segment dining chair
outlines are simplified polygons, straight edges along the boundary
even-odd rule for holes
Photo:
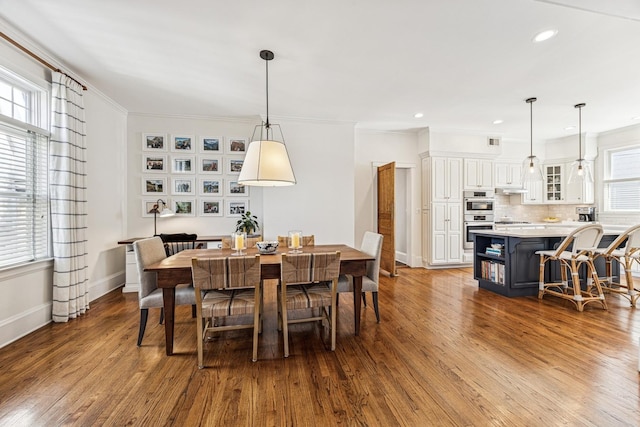
[[[601,258],[605,260],[605,277],[600,277],[601,285],[605,291],[618,294],[628,299],[632,307],[636,307],[636,302],[640,295],[640,289],[635,288],[632,270],[633,262],[640,263],[640,223],[627,229],[621,234],[606,248],[599,248],[595,250],[595,259]],[[614,261],[624,268],[625,280],[624,285],[620,280],[614,283],[613,276],[613,263]],[[620,275],[622,279],[622,271]]]
[[[289,357],[289,325],[298,323],[320,321],[327,320],[330,329],[331,339],[331,350],[335,352],[336,340],[336,311],[337,285],[340,267],[340,251],[325,253],[316,253],[282,254],[281,275],[281,281],[278,291],[278,303],[279,325],[283,331],[284,351],[284,357]],[[309,313],[304,317],[289,318],[290,312],[302,312],[303,310]],[[314,309],[319,308],[319,313],[315,316]]]
[[[257,236],[259,237],[247,237],[246,240],[246,247],[249,248],[255,247],[257,242],[262,241],[262,236]],[[228,249],[232,248],[232,241],[231,237],[223,237],[221,243],[221,248],[224,249]]]
[[[366,292],[371,292],[375,314],[378,324],[380,320],[378,298],[379,278],[380,262],[383,239],[383,235],[366,230],[361,243],[360,251],[366,253],[375,259],[367,262],[366,270],[366,274],[362,279],[362,296],[363,302],[366,308]],[[353,277],[350,275],[340,275],[339,277],[337,290],[339,299],[339,293],[348,293],[354,291]]]
[[[308,246],[314,246],[315,244],[315,239],[314,235],[305,235],[307,236],[302,236],[302,245],[303,247]],[[278,244],[280,248],[288,248],[290,240],[289,236],[280,236],[280,234],[277,238]]]
[[[160,237],[153,237],[146,239],[138,240],[133,243],[133,247],[136,260],[136,265],[139,281],[139,289],[138,293],[140,313],[140,322],[137,346],[141,346],[146,327],[148,316],[148,310],[151,308],[160,308],[160,324],[162,324],[164,315],[163,290],[157,287],[156,272],[143,271],[147,266],[159,262],[167,257],[164,245]],[[178,285],[175,291],[175,305],[195,305],[195,297],[194,288],[190,286]]]
[[[554,250],[544,250],[535,252],[540,256],[539,273],[539,287],[538,298],[542,299],[546,294],[553,295],[571,301],[576,307],[578,311],[583,311],[585,305],[592,302],[598,302],[606,311],[607,307],[604,295],[593,260],[593,255],[603,235],[603,227],[598,224],[590,224],[574,229]],[[560,282],[545,282],[545,267],[552,265],[553,260],[558,262],[560,271]],[[583,289],[579,275],[581,265],[586,265],[587,271],[586,283]],[[567,270],[571,275],[572,287],[568,286]]]
[[[253,329],[253,346],[252,361],[257,361],[258,335],[261,330],[262,296],[262,289],[260,263],[259,255],[253,256],[234,256],[223,258],[192,258],[192,278],[195,289],[195,293],[197,317],[197,339],[198,367],[203,369],[203,342],[208,332],[225,331],[243,329]],[[252,323],[241,322],[242,317],[253,316]],[[226,324],[229,319],[237,319],[230,324]]]
[[[167,256],[170,256],[177,253],[187,249],[195,249],[196,247],[197,234],[179,233],[173,234],[161,234],[159,235],[162,240],[164,244]]]

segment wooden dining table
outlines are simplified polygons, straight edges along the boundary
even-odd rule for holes
[[[214,258],[231,256],[235,251],[231,249],[194,249],[183,251],[166,258],[159,262],[148,266],[144,271],[155,271],[157,275],[157,286],[163,290],[165,323],[166,355],[173,355],[174,318],[175,314],[175,289],[177,285],[191,282],[191,258]],[[373,261],[374,257],[349,246],[341,244],[332,244],[328,245],[317,245],[304,247],[303,252],[312,253],[340,251],[340,274],[348,274],[354,277],[354,329],[355,335],[359,335],[360,326],[362,277],[366,274],[367,261]],[[274,254],[260,255],[261,275],[262,280],[273,279],[280,279],[281,265],[281,254],[286,253],[286,249],[280,249]],[[248,255],[255,255],[259,253],[257,248],[249,248],[243,251]]]

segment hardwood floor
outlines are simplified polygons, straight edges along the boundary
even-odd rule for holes
[[[117,290],[93,302],[88,314],[67,324],[51,324],[0,350],[0,426],[116,425],[299,426],[311,425],[406,426],[454,425],[463,426],[552,426],[556,425],[635,426],[640,424],[638,342],[640,335],[640,309],[631,308],[625,299],[608,295],[609,311],[588,307],[581,314],[568,302],[551,297],[540,301],[532,297],[508,299],[478,288],[469,269],[431,270],[403,268],[395,278],[382,277],[380,295],[381,324],[377,324],[370,304],[363,312],[361,336],[353,336],[351,294],[341,294],[337,351],[325,351],[317,325],[305,324],[291,326],[291,357],[283,359],[282,341],[277,332],[273,287],[266,294],[266,318],[259,348],[259,362],[251,363],[251,331],[226,332],[205,345],[205,369],[197,370],[195,322],[188,307],[177,308],[175,356],[164,356],[164,327],[158,324],[158,310],[151,312],[142,348],[136,348],[139,314],[136,294],[123,294]]]

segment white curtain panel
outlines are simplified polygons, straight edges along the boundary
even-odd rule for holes
[[[66,322],[83,314],[89,307],[86,229],[87,229],[86,166],[86,137],[82,87],[64,74],[53,72],[52,83],[52,111],[50,148],[49,155],[49,179],[52,239],[54,262],[53,285],[53,302],[52,317],[54,322]]]

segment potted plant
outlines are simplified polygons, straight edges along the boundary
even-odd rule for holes
[[[248,235],[252,234],[260,228],[258,222],[258,216],[252,215],[250,211],[246,211],[248,212],[243,213],[241,217],[236,224],[236,232],[244,232]]]

